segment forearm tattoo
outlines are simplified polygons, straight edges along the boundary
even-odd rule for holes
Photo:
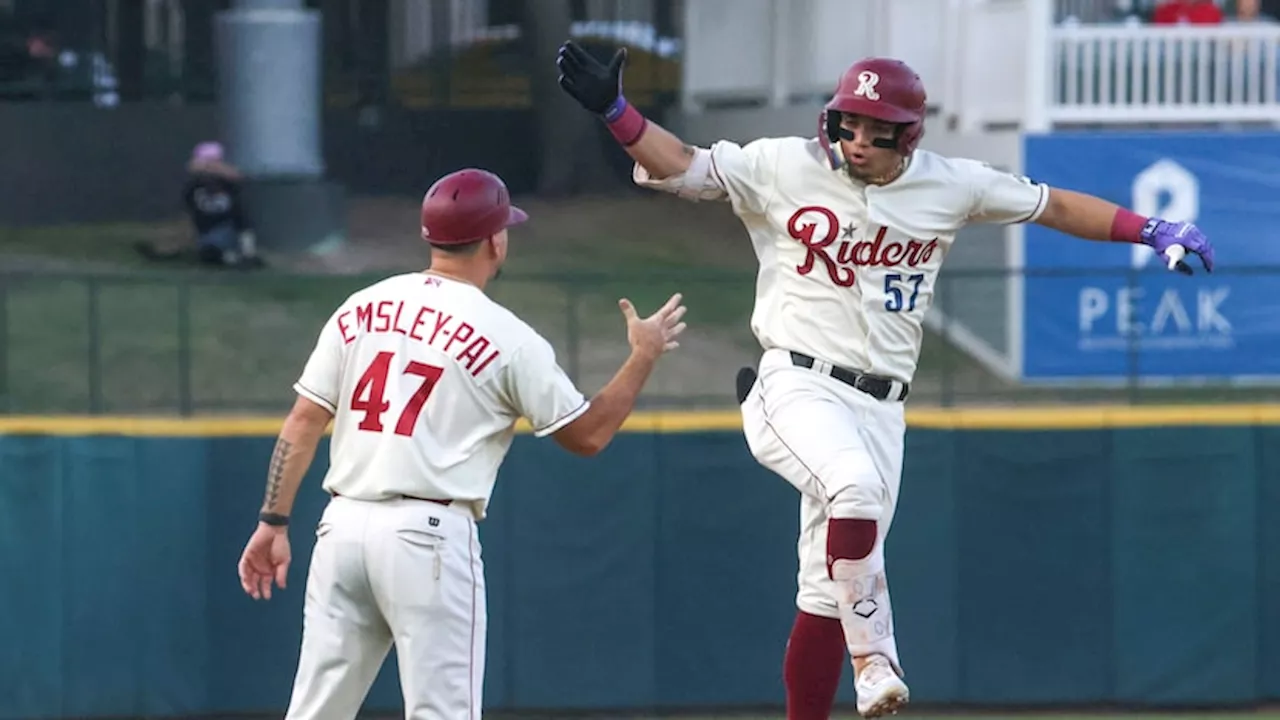
[[[284,478],[285,465],[293,447],[292,443],[280,437],[275,446],[269,465],[268,480],[263,511],[275,511]]]

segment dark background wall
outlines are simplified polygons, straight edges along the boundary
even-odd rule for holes
[[[196,142],[216,137],[216,115],[210,107],[170,107],[162,105],[130,105],[107,110],[88,105],[44,103],[0,104],[0,137],[6,138],[4,152],[0,153],[0,225],[54,224],[114,220],[149,220],[175,217],[181,212],[180,195],[187,160]]]
[[[1054,431],[909,431],[902,502],[887,552],[901,648],[916,702],[954,705],[1227,705],[1280,699],[1280,559],[1270,552],[1280,538],[1280,427],[1197,428]],[[624,434],[599,459],[576,460],[549,443],[519,436],[500,478],[492,515],[482,526],[491,613],[486,704],[489,709],[777,705],[781,700],[780,660],[793,611],[797,498],[785,483],[754,465],[737,433]],[[326,498],[318,488],[327,446],[299,497],[290,588],[269,603],[253,603],[238,588],[234,563],[253,525],[272,438],[0,437],[0,566],[7,588],[0,599],[0,716],[8,718],[278,712],[286,705],[300,638],[302,593],[315,522]],[[368,707],[394,711],[399,707],[393,663],[376,684]],[[841,700],[853,699],[847,673]]]
[[[0,225],[41,225],[80,222],[151,221],[177,217],[185,164],[196,142],[218,137],[217,111],[212,105],[178,106],[142,102],[106,109],[80,104],[36,103],[0,103],[0,137],[7,138],[0,160]],[[347,195],[421,195],[436,177],[466,166],[486,167],[502,176],[515,195],[534,191],[540,160],[530,138],[534,112],[527,109],[456,109],[412,110],[389,108],[379,111],[378,123],[371,125],[355,110],[328,110],[323,119],[323,148],[329,179],[339,184]],[[629,169],[627,158],[600,126],[595,138],[618,177],[625,177]]]
[[[145,221],[177,217],[185,164],[195,143],[218,136],[216,110],[211,106],[172,107],[162,104],[132,104],[110,109],[64,104],[0,104],[0,136],[12,139],[0,155],[0,224],[18,225],[108,221]],[[470,163],[489,167],[502,174],[517,193],[530,189],[537,158],[518,150],[520,128],[527,126],[530,112],[522,110],[441,110],[385,113],[380,128],[362,128],[354,111],[332,111],[325,117],[324,148],[330,176],[355,194],[420,194],[439,175]],[[494,138],[492,142],[462,142],[469,135]]]

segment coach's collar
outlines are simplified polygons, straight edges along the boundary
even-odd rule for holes
[[[428,268],[422,271],[424,274],[431,275],[445,279],[473,286],[479,288],[476,284],[464,278]]]

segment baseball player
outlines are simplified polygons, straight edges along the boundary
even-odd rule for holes
[[[685,310],[678,293],[651,317],[640,318],[629,301],[620,300],[632,353],[609,383],[588,401],[559,367],[550,344],[515,315],[489,298],[483,290],[508,257],[508,227],[526,220],[526,213],[510,204],[506,185],[492,173],[468,168],[441,178],[426,192],[421,209],[421,235],[431,246],[431,268],[388,278],[351,294],[327,320],[294,388],[298,397],[282,428],[269,467],[266,495],[256,527],[238,564],[242,587],[253,599],[271,599],[273,582],[284,589],[290,560],[289,515],[300,482],[331,419],[330,464],[322,485],[332,496],[319,523],[306,586],[302,645],[287,718],[354,719],[392,644],[396,646],[407,719],[479,720],[486,644],[485,582],[476,523],[484,518],[499,467],[510,446],[518,417],[527,418],[536,437],[550,436],[572,453],[590,457],[606,446],[622,424],[661,355],[677,346]]]
[[[632,179],[640,185],[691,200],[727,200],[747,230],[759,263],[751,327],[763,349],[758,372],[745,368],[737,378],[746,439],[755,458],[801,491],[797,615],[783,661],[789,720],[825,720],[831,711],[846,653],[853,659],[858,712],[869,718],[897,711],[910,696],[896,646],[883,549],[899,495],[905,426],[903,409],[922,344],[922,318],[932,302],[936,277],[959,229],[970,223],[1038,223],[1087,240],[1148,244],[1175,270],[1191,273],[1182,251],[1196,254],[1211,272],[1214,251],[1194,225],[1143,217],[1096,197],[1048,186],[971,160],[949,158],[917,148],[924,130],[926,95],[920,77],[895,59],[871,58],[857,62],[840,77],[833,98],[820,113],[817,136],[765,138],[742,145],[723,139],[706,148],[691,146],[643,116],[623,95],[624,48],[605,65],[569,41],[557,57],[562,89],[600,117],[635,162]]]

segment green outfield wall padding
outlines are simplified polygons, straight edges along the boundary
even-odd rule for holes
[[[899,506],[886,551],[900,652],[916,702],[943,705],[1224,705],[1280,700],[1280,473],[1280,428],[1267,426],[1036,430],[910,430]],[[487,709],[652,709],[781,705],[782,659],[794,614],[798,498],[792,487],[754,463],[739,432],[623,433],[597,458],[574,458],[550,441],[519,435],[502,470],[490,516],[480,527],[489,603]],[[0,436],[0,660],[0,717],[13,719],[283,712],[300,650],[303,590],[315,525],[328,499],[320,488],[329,446],[323,442],[295,506],[289,587],[269,602],[253,602],[238,587],[235,562],[255,523],[274,437],[93,437]],[[367,710],[399,711],[399,690],[394,652],[370,693]],[[851,671],[846,666],[839,699],[853,701]]]

